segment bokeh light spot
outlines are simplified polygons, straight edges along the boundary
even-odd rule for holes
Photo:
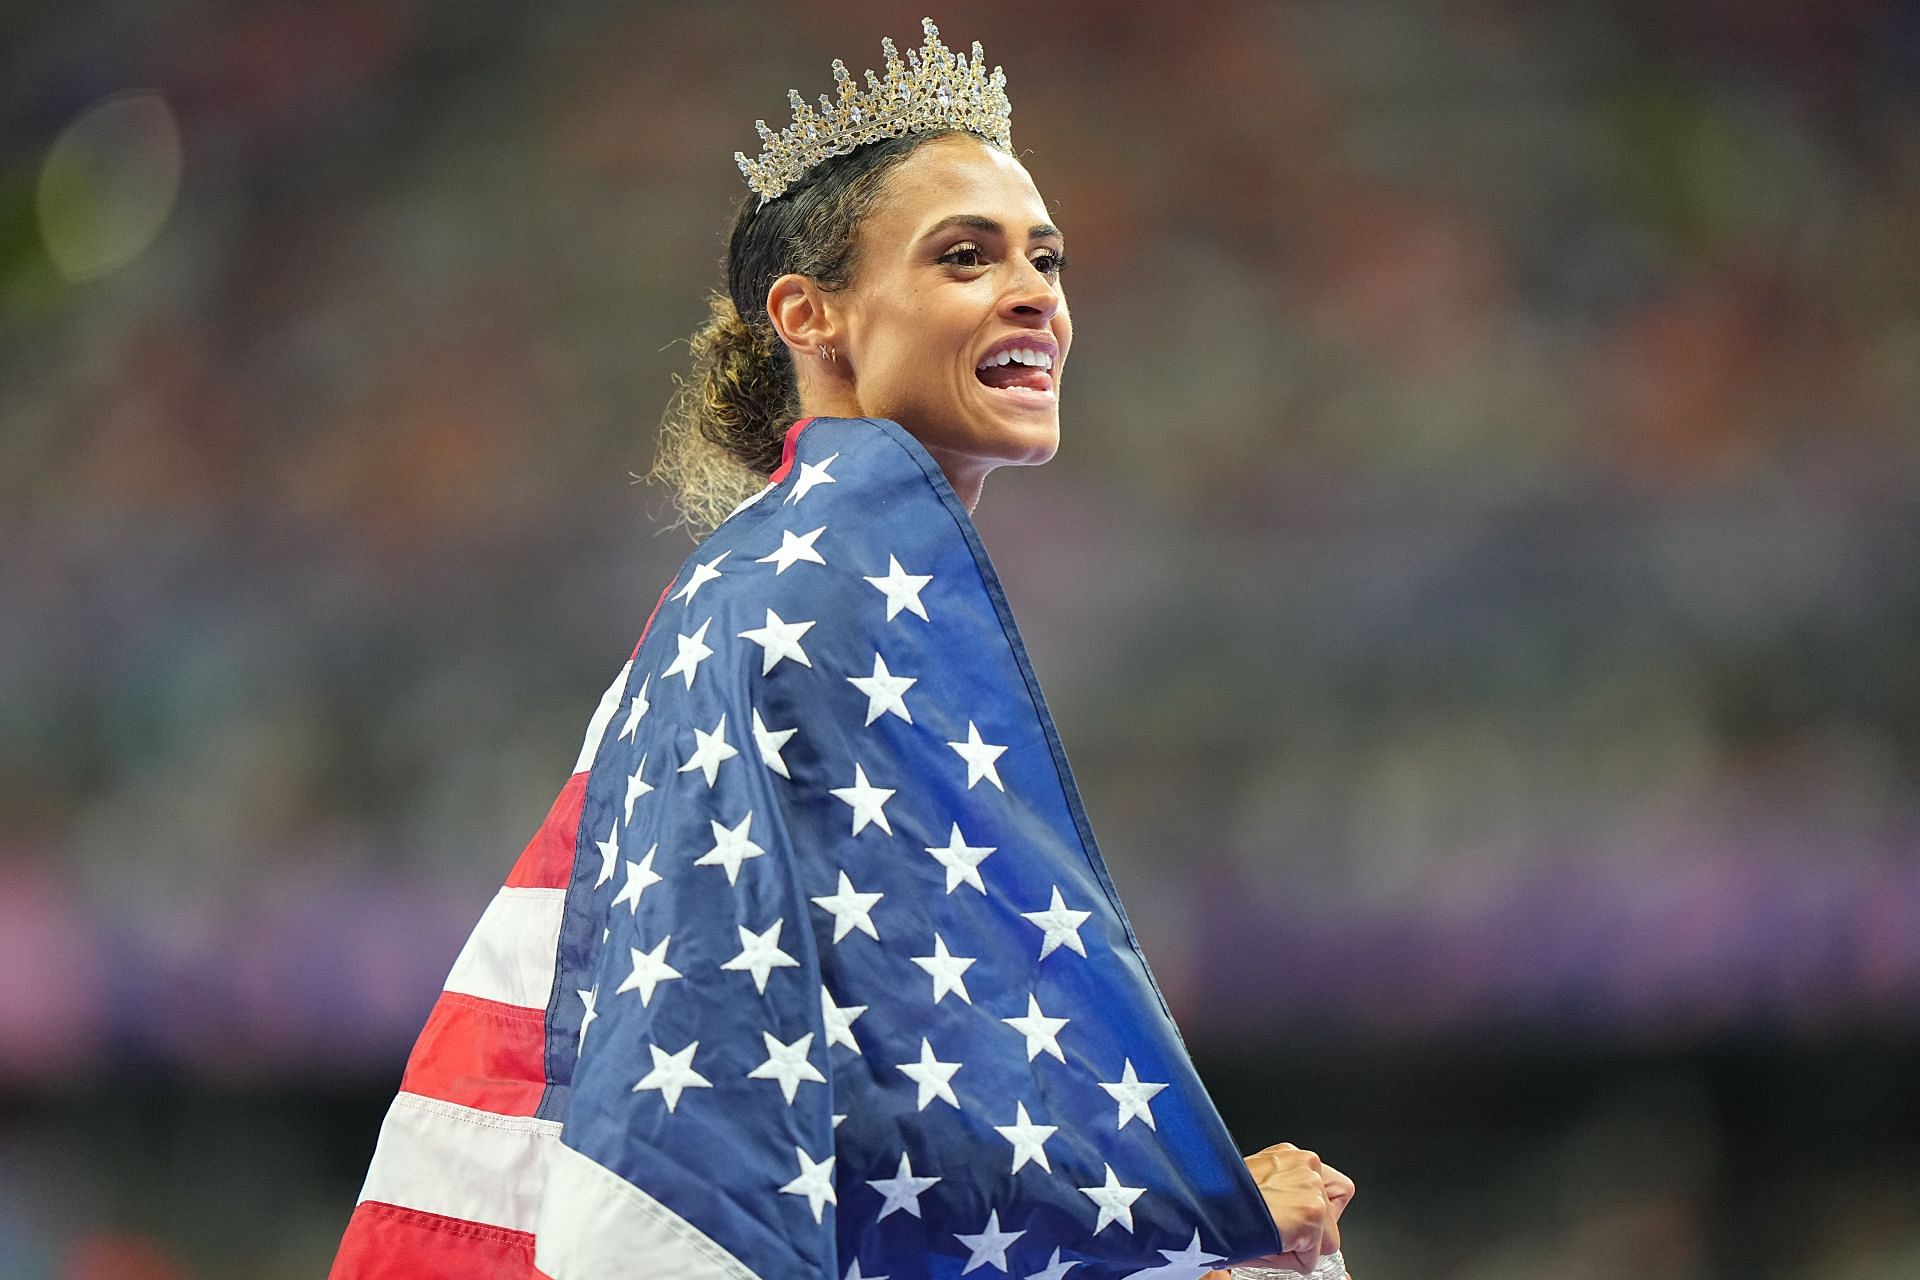
[[[42,243],[55,268],[70,281],[101,278],[135,260],[154,242],[175,204],[181,180],[182,148],[176,117],[163,95],[140,90],[115,94],[90,107],[65,128],[50,147],[39,176],[36,206]]]

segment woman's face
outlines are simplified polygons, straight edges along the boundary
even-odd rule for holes
[[[911,431],[940,463],[957,493],[971,508],[985,473],[1002,464],[1033,465],[1051,459],[1059,444],[1058,390],[1073,332],[1060,275],[1065,245],[1025,167],[1007,154],[964,135],[947,135],[923,144],[888,174],[880,201],[860,226],[849,287],[831,296],[845,338],[840,352],[860,415],[893,419]],[[1025,354],[1000,364],[1011,349]]]

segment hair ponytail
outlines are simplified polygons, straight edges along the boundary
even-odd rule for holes
[[[710,296],[710,317],[690,336],[691,374],[674,378],[676,389],[662,419],[656,458],[647,478],[671,486],[682,519],[698,536],[710,531],[763,486],[780,461],[787,427],[801,414],[794,362],[764,309],[773,281],[790,272],[806,276],[827,292],[845,288],[851,279],[858,227],[880,198],[885,174],[928,140],[958,131],[941,129],[880,140],[820,163],[778,199],[762,203],[749,195],[736,210],[723,270],[728,290]]]
[[[663,417],[656,459],[647,478],[671,486],[683,521],[701,532],[715,528],[741,502],[759,490],[780,461],[785,428],[799,413],[793,363],[763,314],[757,326],[744,319],[730,297],[716,292],[709,296],[710,317],[690,336],[691,376],[674,375],[676,390]]]

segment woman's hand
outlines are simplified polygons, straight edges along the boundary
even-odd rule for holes
[[[1279,1143],[1245,1159],[1278,1230],[1285,1251],[1243,1265],[1312,1272],[1324,1255],[1340,1248],[1338,1220],[1355,1193],[1353,1181],[1329,1165],[1324,1164],[1316,1153],[1300,1149],[1289,1143]]]

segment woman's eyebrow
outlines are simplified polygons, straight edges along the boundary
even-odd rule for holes
[[[963,226],[992,235],[1003,236],[1006,229],[998,221],[981,215],[957,214],[948,216],[927,230],[920,239],[927,239],[955,226]],[[1036,224],[1027,231],[1029,240],[1051,237],[1064,241],[1064,233],[1050,224]]]

